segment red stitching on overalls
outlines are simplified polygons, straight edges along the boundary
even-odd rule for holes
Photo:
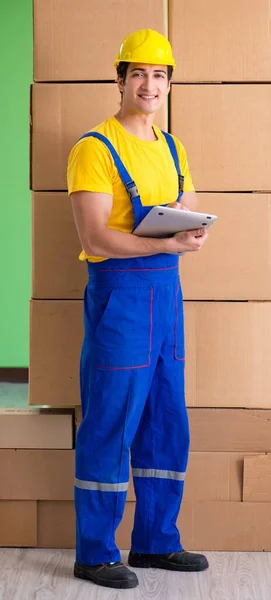
[[[148,359],[148,363],[144,365],[133,366],[123,367],[98,366],[97,365],[97,369],[114,370],[126,370],[144,368],[150,366],[151,362],[152,342],[153,320],[153,287],[151,287],[150,300],[150,329],[149,348]]]
[[[175,298],[175,309],[176,315],[174,331],[174,358],[179,361],[183,361],[185,360],[184,356],[183,358],[179,358],[177,355],[177,334],[178,316],[179,318],[178,311],[178,305],[177,301],[178,289],[178,284],[176,285]]]
[[[98,272],[132,272],[151,271],[156,271],[167,270],[176,269],[177,267],[177,265],[175,266],[163,268],[155,268],[137,269],[98,269]]]

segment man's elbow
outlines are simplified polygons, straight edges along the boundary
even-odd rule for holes
[[[104,256],[101,246],[101,245],[91,242],[87,242],[89,243],[84,243],[82,246],[84,251],[87,256]]]
[[[101,234],[96,234],[87,239],[83,240],[82,241],[82,246],[84,251],[87,255],[88,256],[102,256],[106,258],[107,258],[106,244],[104,242],[104,236]]]

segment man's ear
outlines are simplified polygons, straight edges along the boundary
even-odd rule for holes
[[[123,84],[123,79],[121,77],[117,76],[117,80],[116,80],[118,87],[119,91],[122,93],[123,93],[124,83]]]

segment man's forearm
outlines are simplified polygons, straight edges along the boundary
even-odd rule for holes
[[[108,258],[130,258],[153,255],[163,253],[172,253],[176,252],[173,238],[163,239],[141,237],[128,233],[123,232],[106,227],[105,230],[89,242],[88,247],[83,249],[90,256],[100,256]]]
[[[197,194],[193,191],[189,191],[191,192],[184,192],[181,199],[181,204],[185,207],[192,211],[198,211],[199,209],[199,203]]]

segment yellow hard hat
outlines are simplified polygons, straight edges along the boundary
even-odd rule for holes
[[[144,29],[128,35],[123,41],[120,47],[120,50],[114,63],[115,68],[122,62],[143,63],[147,64],[168,65],[175,68],[176,64],[172,54],[172,49],[170,43],[165,36],[151,29]]]

